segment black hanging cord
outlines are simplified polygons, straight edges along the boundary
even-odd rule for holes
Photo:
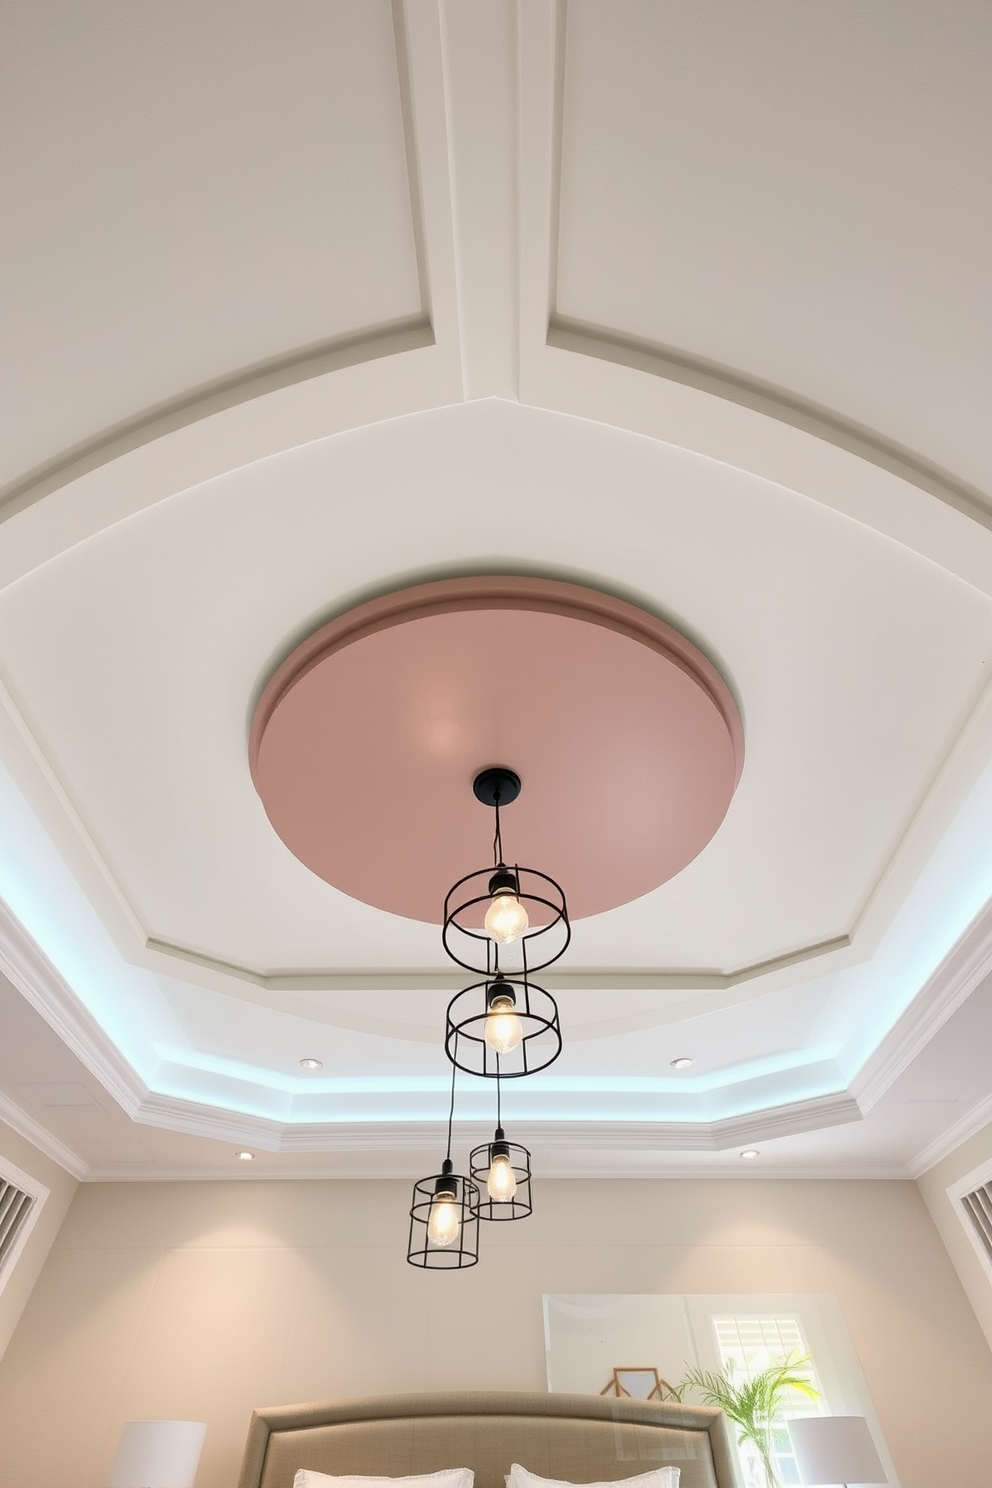
[[[455,1081],[457,1066],[452,1059],[452,1075],[447,1137],[446,1164],[451,1164],[452,1134],[455,1097]],[[457,1033],[455,1039],[454,1053],[457,1057]]]
[[[494,845],[493,843],[494,866],[498,867],[503,863],[500,818],[500,793],[498,787],[494,792],[495,826]]]
[[[501,1118],[501,1078],[499,1072],[499,1055],[497,1052],[497,1074],[496,1078],[497,1098],[497,1129],[501,1129],[502,1125]]]

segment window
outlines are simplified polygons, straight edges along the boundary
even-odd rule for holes
[[[0,1159],[0,1291],[5,1284],[50,1191],[4,1159]]]
[[[992,1164],[987,1162],[947,1189],[948,1196],[966,1231],[987,1276],[992,1282]]]
[[[27,1218],[33,1203],[32,1197],[18,1188],[12,1183],[0,1180],[0,1269],[9,1253],[13,1251],[14,1245]]]
[[[711,1319],[721,1366],[725,1370],[729,1367],[742,1378],[756,1374],[776,1365],[806,1357],[811,1352],[798,1315],[766,1314],[715,1314]],[[787,1426],[773,1430],[773,1457],[776,1470],[782,1485],[799,1484],[800,1479]],[[745,1443],[739,1448],[746,1488],[765,1484],[760,1458],[751,1444]],[[786,1404],[786,1415],[815,1413],[822,1403],[813,1401],[799,1391],[794,1391],[794,1400]],[[809,1363],[795,1372],[824,1395],[812,1356]]]
[[[816,1403],[798,1392],[787,1415],[805,1415],[819,1413],[865,1415],[894,1485],[898,1481],[891,1469],[868,1391],[837,1298],[828,1294],[793,1294],[733,1295],[720,1296],[693,1295],[685,1298],[696,1360],[701,1368],[720,1371],[733,1359],[735,1369],[756,1372],[793,1356],[811,1355],[811,1366],[806,1373],[821,1397]],[[776,1466],[783,1485],[796,1485],[799,1479],[787,1426],[780,1427],[774,1437]],[[765,1483],[756,1455],[743,1447],[740,1451],[744,1488]]]
[[[866,1416],[893,1488],[899,1488],[838,1299],[833,1294],[651,1294],[546,1294],[544,1304],[549,1390],[601,1394],[619,1367],[656,1371],[662,1379],[678,1384],[689,1367],[721,1373],[732,1359],[736,1370],[757,1371],[795,1355],[811,1354],[810,1379],[823,1398],[817,1403],[797,1392],[792,1415],[823,1413]],[[786,1426],[775,1441],[777,1463],[784,1484],[799,1482]],[[748,1488],[764,1479],[745,1458],[742,1481]]]
[[[992,1262],[992,1184],[986,1182],[976,1189],[962,1196],[961,1202],[970,1221],[974,1232],[978,1239],[980,1248],[987,1258]]]

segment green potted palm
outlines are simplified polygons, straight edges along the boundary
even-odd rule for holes
[[[720,1373],[690,1367],[667,1398],[682,1401],[687,1393],[694,1393],[705,1404],[716,1406],[736,1425],[739,1445],[750,1444],[760,1460],[765,1476],[767,1488],[782,1488],[774,1465],[773,1428],[784,1419],[784,1411],[797,1394],[811,1401],[818,1400],[820,1393],[803,1371],[810,1361],[810,1355],[792,1358],[755,1373],[738,1373],[732,1359]]]

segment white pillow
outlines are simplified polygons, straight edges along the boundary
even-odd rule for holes
[[[466,1468],[455,1468],[428,1474],[396,1477],[351,1475],[335,1476],[308,1469],[298,1469],[294,1479],[294,1488],[394,1488],[397,1484],[405,1488],[474,1488],[474,1470]]]
[[[676,1466],[667,1466],[613,1482],[574,1485],[565,1481],[543,1478],[514,1463],[506,1480],[508,1488],[678,1488],[681,1469]]]

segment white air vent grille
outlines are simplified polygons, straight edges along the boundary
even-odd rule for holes
[[[13,1256],[15,1248],[24,1231],[30,1213],[35,1201],[34,1196],[19,1188],[13,1183],[0,1178],[0,1273]]]
[[[986,1183],[972,1191],[961,1195],[961,1202],[969,1221],[973,1234],[986,1258],[992,1264],[992,1183]]]

